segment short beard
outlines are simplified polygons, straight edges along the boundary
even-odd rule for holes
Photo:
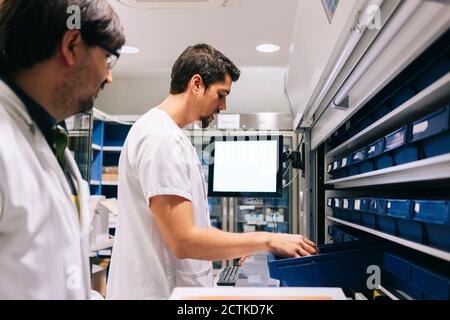
[[[92,92],[90,96],[84,92],[86,92],[85,88],[90,82],[87,76],[90,72],[88,63],[83,60],[77,68],[69,73],[65,81],[58,86],[57,93],[56,104],[64,114],[66,118],[76,114],[88,111],[93,108],[95,98]]]
[[[208,129],[210,124],[209,116],[208,119],[206,116],[205,118],[201,118],[201,128],[204,129]]]

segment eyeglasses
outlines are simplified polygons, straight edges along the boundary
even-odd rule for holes
[[[100,47],[110,54],[110,55],[107,59],[108,70],[109,69],[111,70],[115,65],[120,57],[120,55],[118,52],[107,47],[102,45],[99,45]]]

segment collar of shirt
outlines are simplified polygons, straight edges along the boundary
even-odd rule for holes
[[[53,128],[56,123],[56,120],[40,105],[28,95],[8,77],[4,74],[0,74],[0,79],[4,81],[19,98],[25,106],[30,116],[39,128],[43,134],[46,140],[50,146],[53,151],[54,137]]]

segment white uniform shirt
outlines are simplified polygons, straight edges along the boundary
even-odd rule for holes
[[[3,81],[0,81],[0,299],[88,299],[90,285],[88,252],[89,212],[87,204],[87,184],[83,183],[77,167],[70,153],[66,150],[65,158],[80,197],[81,210],[79,215],[71,199],[71,192],[67,180],[45,138],[29,116],[22,102]]]
[[[213,286],[212,262],[187,259],[181,260],[176,258],[164,242],[155,219],[149,207],[149,198],[159,195],[176,195],[191,201],[196,224],[200,227],[210,227],[206,187],[201,165],[194,147],[186,136],[167,113],[155,107],[147,113],[134,124],[126,140],[119,162],[119,186],[118,191],[119,215],[107,288],[107,299],[167,299],[175,287]]]

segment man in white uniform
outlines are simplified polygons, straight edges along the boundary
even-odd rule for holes
[[[117,16],[105,0],[2,0],[0,4],[0,245],[0,299],[87,299],[90,293],[90,275],[88,255],[88,237],[90,218],[88,203],[89,190],[87,183],[83,181],[74,159],[66,147],[67,137],[55,124],[74,114],[91,109],[95,98],[103,86],[112,81],[110,69],[118,57],[117,51],[124,44],[124,35]],[[70,5],[77,5],[81,16],[72,18],[81,22],[80,29],[69,30],[67,21],[71,18],[67,13]]]
[[[134,124],[126,140],[119,162],[119,215],[107,289],[107,299],[167,299],[175,287],[197,286],[213,286],[212,261],[232,259],[268,250],[282,256],[295,257],[316,253],[315,244],[299,235],[275,234],[260,232],[241,234],[229,233],[210,227],[206,188],[201,166],[196,151],[180,128],[200,119],[205,127],[213,120],[214,114],[226,109],[226,97],[230,92],[232,82],[238,80],[240,72],[230,60],[210,45],[200,44],[186,49],[175,63],[172,72],[171,94],[157,107],[152,109]]]

